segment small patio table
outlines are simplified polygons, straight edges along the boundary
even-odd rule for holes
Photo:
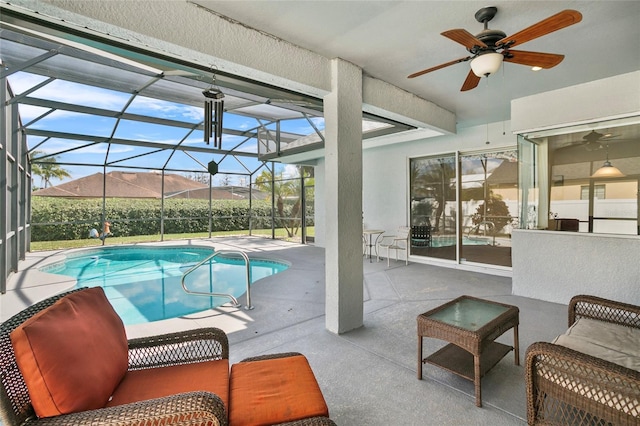
[[[368,236],[369,241],[368,245],[369,249],[369,258],[370,264],[372,261],[372,250],[375,246],[376,252],[376,256],[378,253],[377,244],[380,237],[385,231],[384,230],[370,229],[363,230],[363,234],[366,242],[366,237]],[[377,235],[374,243],[373,236],[375,235]]]
[[[417,378],[422,380],[422,365],[427,362],[472,381],[475,387],[476,406],[481,407],[481,378],[511,350],[515,351],[515,365],[519,365],[519,341],[518,337],[519,311],[518,307],[464,295],[460,297],[417,316],[418,354]],[[423,337],[437,338],[451,343],[424,359],[422,355]],[[514,347],[506,345],[494,341],[512,327],[514,331]]]

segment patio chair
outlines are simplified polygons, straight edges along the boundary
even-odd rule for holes
[[[86,400],[87,392],[70,389],[65,389],[70,395],[60,406],[55,405],[61,401],[59,385],[46,399],[43,391],[33,386],[28,389],[14,349],[10,334],[28,320],[42,318],[43,311],[68,295],[79,296],[82,291],[95,289],[79,289],[48,298],[25,309],[0,325],[0,418],[5,426],[30,425],[72,425],[128,425],[209,424],[226,425],[228,421],[225,406],[228,395],[228,342],[226,334],[220,329],[212,328],[127,340],[123,330],[118,338],[121,342],[115,350],[124,350],[123,356],[116,357],[117,369],[126,369],[126,375],[116,388],[129,387],[122,397],[134,401],[115,406],[118,393],[94,408],[56,415],[36,415],[43,405],[34,408],[31,392],[35,392],[41,404],[45,404],[49,410]],[[79,356],[73,361],[62,353],[54,353],[49,359],[59,358],[57,377],[79,376],[83,386],[92,386],[97,381],[101,382],[107,374],[102,374],[105,362],[102,358],[112,359],[109,347],[100,360],[84,359],[91,356]],[[218,392],[208,390],[189,390],[195,380],[191,380],[194,374],[205,377],[209,385],[222,390]],[[94,318],[89,318],[84,326],[88,331],[102,329],[102,324]],[[182,376],[188,369],[191,379],[171,380],[168,376],[173,372]],[[86,361],[97,363],[96,369],[85,375],[86,368],[81,365]],[[89,344],[82,344],[72,347],[74,351],[83,354]],[[134,380],[130,374],[146,381],[150,385],[144,386]],[[102,332],[98,331],[93,335],[99,340],[107,340]],[[57,336],[49,340],[68,340],[64,337]],[[83,322],[76,319],[73,327]],[[20,358],[20,365],[24,367],[24,358]],[[154,376],[154,372],[160,372],[162,377]],[[210,374],[202,375],[205,370]]]
[[[9,426],[74,425],[153,426],[215,426],[258,424],[280,424],[290,426],[336,426],[328,416],[328,407],[306,357],[301,354],[274,354],[262,356],[263,362],[244,362],[233,368],[235,381],[232,388],[230,380],[228,339],[224,331],[217,328],[204,328],[127,340],[123,324],[100,287],[73,290],[44,300],[23,310],[0,325],[0,423]],[[231,393],[235,400],[233,406],[237,408],[230,420]]]
[[[402,250],[405,251],[405,264],[408,265],[408,256],[409,244],[411,228],[407,227],[399,227],[395,235],[383,235],[378,244],[379,248],[386,249],[386,255],[388,267],[390,266],[390,250],[395,250],[395,260],[398,261],[398,252]]]
[[[420,226],[412,226],[411,245],[414,247],[431,247],[431,225],[422,225]]]

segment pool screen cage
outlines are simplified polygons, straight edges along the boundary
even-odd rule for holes
[[[184,52],[160,52],[143,45],[64,21],[57,21],[2,2],[0,18],[0,112],[3,125],[1,146],[6,158],[0,164],[0,177],[5,179],[0,208],[8,213],[0,225],[0,292],[6,291],[6,278],[37,239],[85,240],[110,220],[113,235],[157,235],[161,241],[168,233],[209,235],[217,231],[263,233],[272,238],[282,235],[305,242],[314,238],[306,233],[313,221],[313,161],[305,164],[284,164],[288,156],[324,148],[324,124],[322,99],[220,71],[213,65],[184,60]],[[363,139],[409,130],[411,126],[363,113]],[[216,92],[215,105],[207,122],[215,132],[205,132],[204,93]],[[206,144],[207,136],[218,136],[218,144]],[[60,215],[41,215],[43,211],[58,211]],[[211,163],[215,164],[215,175],[208,172]]]

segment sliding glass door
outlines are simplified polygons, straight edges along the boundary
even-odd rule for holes
[[[518,189],[517,151],[513,149],[469,154],[451,154],[410,159],[410,219],[412,227],[411,255],[456,261],[462,263],[476,263],[511,267],[511,234],[512,224],[517,223]]]
[[[411,254],[450,260],[456,260],[457,234],[457,225],[456,210],[457,206],[456,189],[456,159],[455,154],[440,156],[411,159],[410,172],[410,222],[412,226],[412,240]]]
[[[460,261],[511,267],[511,232],[513,224],[517,223],[518,193],[517,150],[507,150],[472,154],[460,155],[459,166],[461,171],[460,206],[461,216]]]

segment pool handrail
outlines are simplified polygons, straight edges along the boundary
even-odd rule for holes
[[[496,240],[496,235],[495,223],[491,221],[482,221],[472,227],[470,227],[467,233],[467,238],[470,240],[475,239],[471,237],[471,232],[475,230],[479,230],[481,225],[489,225],[489,226],[493,240],[492,242],[492,246],[496,246],[495,238]],[[485,226],[484,232],[486,233],[486,228]]]
[[[240,255],[244,261],[246,269],[246,305],[244,309],[251,310],[254,308],[251,302],[250,286],[251,282],[251,271],[249,258],[245,252],[238,250],[216,250],[216,251],[192,267],[183,274],[181,280],[181,285],[184,291],[189,294],[213,297],[224,297],[228,298],[232,301],[233,306],[237,308],[241,306],[239,302],[233,295],[224,293],[201,292],[189,290],[186,286],[185,280],[188,275],[208,261],[222,254],[231,254]]]

